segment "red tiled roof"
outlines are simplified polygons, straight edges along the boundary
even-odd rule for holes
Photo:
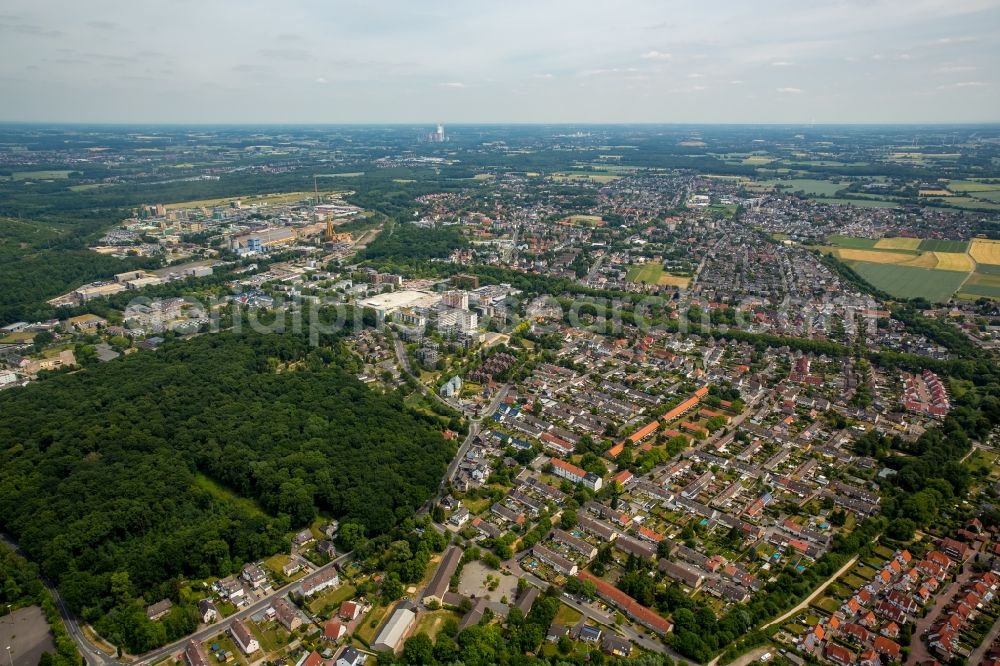
[[[637,620],[654,630],[662,634],[666,634],[672,629],[672,625],[664,618],[652,610],[642,605],[633,598],[615,587],[585,571],[576,574],[579,579],[593,582],[601,596],[615,604],[622,610]]]

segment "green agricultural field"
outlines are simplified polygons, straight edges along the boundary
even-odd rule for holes
[[[959,253],[964,253],[968,251],[969,241],[963,241],[943,240],[929,239],[925,239],[921,241],[918,249],[922,251],[950,252]]]
[[[581,172],[558,172],[550,175],[549,179],[559,182],[586,180],[604,184],[618,179],[622,176],[607,173]]]
[[[957,196],[948,198],[946,202],[947,207],[960,209],[981,210],[1000,211],[1000,203],[975,198],[968,196]],[[978,192],[976,196],[981,196]]]
[[[859,207],[882,208],[892,208],[899,207],[900,204],[889,200],[867,199],[830,198],[828,199],[819,199],[819,202],[837,205],[850,205]]]
[[[996,276],[1000,276],[1000,265],[991,265],[989,264],[977,263],[976,273],[985,275]]]
[[[984,296],[990,298],[1000,298],[1000,273],[987,274],[978,269],[977,272],[973,273],[962,287],[960,293],[977,297]]]
[[[47,180],[66,179],[74,170],[41,170],[39,171],[25,171],[13,173],[13,180]]]
[[[846,188],[848,183],[842,183],[816,179],[788,179],[786,180],[778,180],[768,181],[767,184],[777,189],[780,187],[783,191],[790,192],[802,192],[807,195],[820,196],[832,196],[842,189]]]
[[[838,247],[853,249],[873,249],[878,241],[874,239],[863,238],[838,235],[832,235],[827,237],[827,241],[830,245],[834,245]]]
[[[1000,180],[993,182],[985,182],[969,180],[956,180],[948,183],[948,189],[955,192],[970,193],[974,193],[978,194],[983,192],[996,191],[1000,191]]]
[[[992,203],[1000,203],[1000,189],[996,190],[980,192],[975,193],[975,196],[980,199],[988,201]]]
[[[77,192],[87,191],[99,189],[107,187],[110,187],[114,184],[108,183],[92,183],[90,184],[73,185],[68,188],[70,191]]]
[[[865,280],[877,288],[897,298],[908,299],[922,297],[932,302],[945,302],[952,296],[966,278],[967,274],[955,271],[942,271],[889,264],[880,264],[868,262],[851,263],[853,269]]]

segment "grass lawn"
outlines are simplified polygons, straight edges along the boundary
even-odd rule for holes
[[[857,589],[865,585],[868,581],[852,573],[847,574],[849,575],[844,576],[843,581],[845,584],[854,589]]]
[[[379,605],[372,608],[355,631],[355,635],[365,643],[369,645],[373,639],[388,610],[389,607]]]
[[[264,622],[259,624],[249,621],[247,623],[253,633],[257,638],[264,652],[269,653],[273,652],[284,647],[288,644],[289,634],[277,621]]]
[[[419,582],[410,586],[414,588],[414,592],[418,594],[429,584],[441,560],[442,556],[439,554],[435,554],[430,559],[425,568],[423,576]]]
[[[627,271],[626,280],[633,282],[639,282],[647,284],[656,284],[664,269],[661,264],[652,262],[648,263],[632,265]]]
[[[310,611],[315,615],[327,616],[332,611],[338,609],[343,602],[352,598],[356,592],[356,588],[351,585],[341,585],[341,586],[318,596],[308,604]]]
[[[832,614],[838,610],[841,604],[834,598],[824,596],[824,597],[813,603],[814,606],[828,613]]]
[[[232,653],[234,657],[234,662],[245,666],[248,662],[246,655],[236,646],[227,634],[222,633],[202,642],[206,651],[211,651],[211,647],[214,643],[218,646],[219,650],[223,652],[228,651]],[[215,661],[214,657],[210,657],[210,661]]]
[[[874,568],[864,565],[860,565],[855,567],[852,571],[856,575],[866,579],[870,579],[874,577],[877,572]]]
[[[459,621],[461,617],[460,613],[444,609],[423,613],[413,634],[422,633],[426,633],[433,642],[440,631],[445,621],[450,618]]]
[[[203,474],[197,474],[195,478],[195,485],[199,488],[206,491],[215,498],[223,501],[228,504],[236,505],[242,508],[251,515],[260,516],[265,516],[266,514],[254,500],[240,496],[227,488],[219,484],[212,479]]]
[[[491,505],[491,500],[488,498],[468,499],[463,500],[463,503],[472,514],[480,514]]]
[[[0,339],[0,343],[7,344],[11,344],[28,343],[32,341],[36,333],[30,332],[19,332],[8,334],[5,338]]]
[[[277,576],[281,577],[285,576],[282,571],[284,566],[289,563],[291,559],[288,554],[280,553],[267,558],[263,562],[264,566]]]
[[[582,613],[571,607],[565,604],[560,604],[559,609],[554,619],[554,623],[561,624],[568,627],[575,625],[583,616]]]

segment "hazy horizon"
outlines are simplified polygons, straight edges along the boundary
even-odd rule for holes
[[[902,3],[879,0],[782,0],[755,7],[729,0],[700,4],[627,0],[614,4],[587,1],[503,4],[389,1],[373,6],[357,1],[294,0],[279,6],[264,1],[90,2],[8,0],[0,13],[0,121],[91,124],[322,125],[351,124],[746,124],[791,125],[980,124],[1000,121],[1000,0],[918,0]]]

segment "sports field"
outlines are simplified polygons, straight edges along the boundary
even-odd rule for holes
[[[862,278],[877,288],[897,298],[908,299],[922,297],[932,302],[945,302],[952,296],[965,279],[968,274],[955,271],[935,270],[882,263],[858,262],[851,266]]]
[[[922,251],[930,251],[954,253],[966,253],[969,244],[968,241],[940,240],[934,239],[924,239],[919,244],[918,249]]]
[[[626,278],[628,281],[652,285],[669,286],[674,286],[682,288],[686,288],[690,282],[691,278],[687,277],[674,276],[664,272],[662,265],[650,262],[651,263],[637,264],[630,267],[627,273]]]
[[[1000,265],[1000,241],[981,239],[973,239],[969,252],[974,260],[980,264]]]

